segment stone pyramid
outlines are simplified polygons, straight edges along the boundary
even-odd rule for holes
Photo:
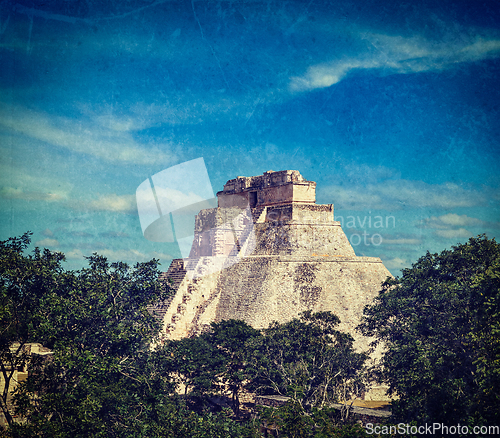
[[[333,204],[319,205],[315,203],[315,182],[305,180],[297,170],[287,170],[277,172],[269,171],[255,177],[238,177],[227,182],[222,191],[217,193],[218,207],[200,211],[196,217],[194,241],[189,258],[173,260],[164,277],[171,278],[176,292],[167,305],[157,310],[163,319],[163,330],[166,338],[177,339],[203,332],[213,320],[242,319],[255,328],[266,328],[272,321],[287,322],[305,310],[320,311],[332,311],[341,319],[340,329],[349,333],[355,338],[357,349],[366,349],[370,341],[355,332],[355,328],[360,321],[363,309],[378,293],[382,282],[391,275],[378,257],[357,257],[339,222],[334,221]]]

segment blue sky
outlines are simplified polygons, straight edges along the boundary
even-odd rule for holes
[[[341,220],[358,256],[379,256],[395,276],[428,251],[436,252],[483,232],[492,237],[500,236],[500,7],[496,1],[335,1],[172,1],[21,0],[0,2],[0,240],[32,230],[33,244],[66,253],[68,269],[84,267],[85,257],[95,252],[130,263],[159,258],[165,271],[171,259],[180,256],[177,244],[148,242],[142,235],[135,199],[136,188],[150,176],[168,167],[203,156],[215,193],[230,178],[262,174],[266,170],[297,169],[307,179],[317,181],[317,203],[334,203],[336,218]]]

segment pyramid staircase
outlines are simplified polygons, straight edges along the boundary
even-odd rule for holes
[[[254,208],[252,209],[252,213],[254,224],[264,222],[266,213],[267,211],[267,207],[265,206],[259,206],[261,207]]]
[[[174,292],[164,302],[156,304],[149,309],[160,321],[164,321],[167,312],[173,300],[175,294],[189,271],[193,277],[190,276],[189,282],[182,298],[182,302],[179,304],[169,320],[166,327],[167,332],[174,330],[179,320],[181,320],[188,304],[194,295],[198,290],[198,281],[204,274],[206,269],[210,270],[210,266],[205,266],[209,260],[200,260],[195,258],[191,259],[173,259],[167,272],[163,273],[159,278],[164,284],[168,283]],[[230,255],[236,256],[247,240],[254,227],[241,227],[244,231],[237,233],[238,244]],[[258,207],[251,210],[252,218],[252,222],[257,223],[264,222],[267,207]],[[200,310],[204,310],[211,302],[216,297],[214,296],[201,306]],[[214,240],[220,239],[224,236],[223,232],[219,233],[215,232]],[[203,311],[199,311],[196,318],[197,320]]]
[[[169,285],[173,293],[170,294],[167,299],[162,302],[159,302],[154,305],[148,306],[148,311],[161,321],[163,321],[165,314],[171,303],[175,294],[179,287],[187,272],[185,268],[183,259],[174,259],[171,264],[167,272],[161,273],[159,277],[159,280],[164,286]]]

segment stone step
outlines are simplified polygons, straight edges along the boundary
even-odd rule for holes
[[[181,259],[173,259],[166,273],[164,273],[159,277],[163,280],[167,281],[167,279],[171,279],[172,281],[171,287],[175,290],[177,290],[185,276],[187,271],[184,266],[184,261]]]
[[[159,275],[159,280],[165,284],[168,284],[173,290],[171,295],[164,301],[148,307],[148,311],[161,321],[163,321],[165,315],[173,299],[175,292],[177,291],[187,272],[184,267],[184,261],[181,259],[174,259],[166,272]]]
[[[267,207],[263,206],[265,207],[259,207],[252,209],[252,214],[254,223],[261,222],[263,222],[263,220],[261,220],[261,216],[267,209]]]

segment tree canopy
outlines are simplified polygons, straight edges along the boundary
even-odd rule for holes
[[[3,378],[9,379],[19,364],[31,361],[31,372],[27,381],[18,387],[16,393],[17,413],[27,420],[25,426],[16,426],[6,405],[7,395],[2,398],[2,409],[11,427],[24,435],[63,436],[72,432],[74,436],[88,436],[108,433],[110,429],[119,429],[137,417],[142,410],[141,403],[136,401],[137,393],[129,387],[141,392],[147,385],[148,352],[150,343],[159,332],[159,322],[146,310],[149,304],[165,298],[168,289],[158,282],[157,260],[138,264],[133,269],[122,263],[109,263],[105,258],[95,254],[89,257],[89,267],[77,272],[63,270],[61,263],[64,259],[63,254],[35,249],[33,255],[22,254],[29,243],[29,233],[19,238],[12,238],[0,244],[0,292],[2,304],[0,316],[1,337],[0,342]],[[25,353],[21,347],[31,342],[38,342],[54,351],[52,359],[41,367]],[[12,352],[11,345],[19,345],[18,352]]]
[[[381,362],[380,371],[390,386],[390,392],[400,397],[399,401],[393,403],[393,412],[399,419],[409,421],[478,424],[498,420],[498,409],[500,398],[500,245],[494,240],[479,236],[438,254],[427,254],[419,259],[410,269],[404,269],[401,278],[389,279],[383,284],[383,289],[373,304],[365,309],[365,318],[361,327],[364,334],[377,337],[378,341],[384,343],[387,350]]]
[[[265,393],[272,392],[291,395],[304,415],[304,407],[309,408],[339,398],[338,385],[354,379],[365,358],[353,352],[351,337],[335,330],[338,319],[330,313],[316,314],[308,313],[284,325],[277,324],[262,332],[239,320],[213,322],[208,332],[196,337],[161,343],[157,337],[160,332],[159,322],[148,309],[151,304],[165,300],[170,292],[168,285],[159,283],[158,261],[154,260],[131,267],[121,262],[111,263],[104,257],[94,254],[88,258],[89,267],[78,271],[64,270],[64,254],[36,248],[32,254],[25,254],[31,238],[29,233],[0,243],[0,348],[2,377],[8,383],[0,401],[10,427],[6,437],[154,437],[158,436],[193,437],[252,437],[258,435],[258,427],[250,421],[234,421],[239,416],[241,391],[251,389]],[[28,380],[18,384],[14,396],[15,414],[24,421],[16,421],[7,405],[9,389],[15,370],[29,362]],[[34,341],[52,350],[49,361],[40,361],[22,347]],[[215,408],[209,396],[229,397],[233,413]]]
[[[263,336],[255,339],[250,348],[253,352],[253,358],[255,369],[254,386],[257,391],[278,394],[291,397],[307,412],[313,407],[323,407],[333,402],[346,401],[362,392],[363,386],[360,372],[366,359],[366,354],[354,352],[352,337],[335,329],[340,319],[330,312],[313,313],[307,310],[298,318],[283,324],[274,323],[267,329],[263,330]]]
[[[338,318],[330,312],[306,312],[291,321],[257,330],[240,320],[214,322],[208,331],[196,337],[159,342],[160,324],[149,310],[151,304],[166,300],[171,291],[168,285],[160,282],[157,260],[130,266],[120,262],[112,263],[97,254],[88,257],[88,268],[73,272],[63,269],[64,254],[36,248],[32,254],[26,255],[30,234],[0,242],[0,373],[5,386],[0,398],[0,407],[9,424],[5,437],[180,437],[201,438],[216,437],[255,438],[262,424],[277,425],[281,436],[366,436],[359,427],[337,427],[343,422],[329,405],[333,402],[346,401],[364,390],[365,354],[354,351],[352,337],[337,330]],[[386,346],[378,370],[399,400],[392,403],[396,421],[439,422],[446,424],[495,424],[500,397],[500,245],[482,235],[438,254],[427,253],[399,278],[388,278],[374,304],[366,308],[361,330]],[[262,410],[254,422],[240,414],[240,395],[249,391],[259,394],[285,395],[291,398],[288,405],[274,410]],[[16,371],[28,364],[30,372],[26,381],[18,383],[11,408],[9,390]],[[53,350],[47,361],[31,355],[27,346],[34,342]],[[213,401],[213,396],[229,400],[226,410]]]

